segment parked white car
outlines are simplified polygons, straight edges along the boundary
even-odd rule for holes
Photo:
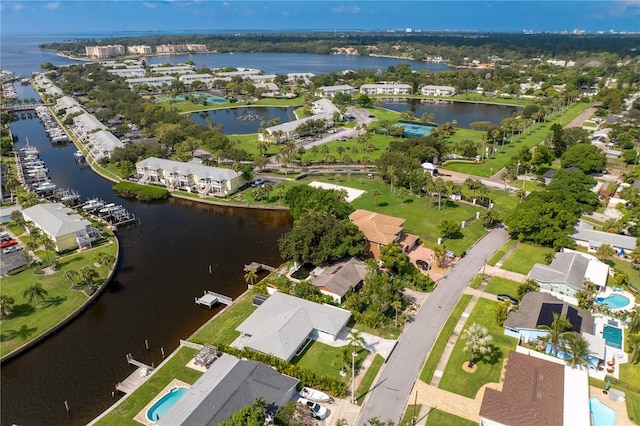
[[[11,253],[16,252],[23,249],[22,247],[16,244],[16,245],[11,246],[3,248],[2,251],[3,254],[7,254]]]
[[[329,410],[316,402],[308,400],[304,398],[299,398],[298,403],[306,405],[311,411],[313,417],[320,420],[325,419],[329,414]]]

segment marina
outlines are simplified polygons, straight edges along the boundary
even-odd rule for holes
[[[45,131],[50,140],[52,144],[65,144],[70,141],[70,140],[66,132],[59,124],[56,119],[52,114],[48,107],[44,106],[37,106],[35,110],[41,122],[45,128]]]

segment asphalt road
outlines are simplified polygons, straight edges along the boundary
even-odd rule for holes
[[[437,287],[427,299],[414,319],[401,335],[397,345],[374,384],[361,410],[357,424],[362,426],[368,420],[375,417],[382,421],[390,420],[398,424],[405,410],[413,384],[417,380],[428,355],[440,331],[464,290],[479,271],[486,260],[508,240],[508,233],[503,229],[494,229],[468,251],[466,256],[458,261],[455,265],[439,283]]]

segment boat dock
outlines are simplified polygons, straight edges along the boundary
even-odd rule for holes
[[[244,265],[244,271],[247,272],[251,271],[260,272],[261,270],[265,270],[270,272],[274,272],[278,269],[276,268],[262,263],[256,262],[252,262],[248,265]]]
[[[195,297],[195,303],[206,306],[210,308],[214,305],[218,303],[227,305],[231,305],[234,300],[230,297],[210,291],[206,290],[205,289],[203,297]]]
[[[116,385],[116,390],[120,391],[126,394],[133,392],[147,380],[154,368],[136,360],[129,354],[126,355],[128,363],[137,367],[135,371],[124,380]]]

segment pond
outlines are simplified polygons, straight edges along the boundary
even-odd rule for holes
[[[383,100],[383,108],[389,109],[397,112],[412,111],[415,117],[419,118],[424,114],[434,113],[435,117],[434,122],[439,123],[451,122],[457,120],[456,128],[471,128],[470,123],[477,121],[489,121],[498,126],[501,121],[512,116],[513,113],[519,111],[519,107],[511,106],[488,104],[425,99],[387,98]]]
[[[208,111],[204,111],[191,114],[191,118],[195,123],[203,125],[210,125],[210,119],[216,125],[223,125],[223,133],[228,134],[242,134],[257,133],[261,123],[277,118],[283,123],[295,120],[294,108],[290,107],[240,107],[236,108],[217,109]]]

